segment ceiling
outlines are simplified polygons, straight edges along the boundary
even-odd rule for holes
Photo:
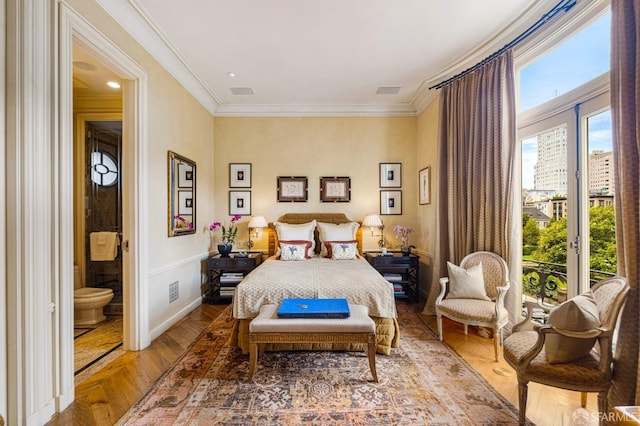
[[[435,95],[430,86],[465,69],[506,44],[536,21],[554,5],[555,1],[507,0],[305,0],[182,0],[178,3],[173,0],[96,0],[207,108],[216,115],[320,114],[326,115],[414,115],[420,112]],[[379,88],[391,93],[377,94]]]

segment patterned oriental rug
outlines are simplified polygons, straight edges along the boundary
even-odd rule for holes
[[[267,352],[259,357],[257,370],[251,383],[247,381],[249,355],[227,344],[234,323],[229,307],[196,339],[192,346],[155,384],[139,402],[119,421],[118,425],[296,425],[300,424],[323,425],[335,424],[368,425],[517,425],[517,410],[497,393],[490,385],[453,351],[441,343],[409,304],[397,303],[401,334],[400,347],[387,356],[376,354],[379,383],[372,383],[367,358],[363,352]]]

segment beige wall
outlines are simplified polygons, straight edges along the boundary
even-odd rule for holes
[[[154,59],[94,1],[80,0],[70,0],[66,2],[146,71],[148,78],[147,116],[144,124],[148,131],[148,143],[145,154],[147,187],[144,191],[147,198],[149,215],[139,219],[146,222],[149,230],[149,240],[139,242],[137,249],[148,251],[149,290],[149,325],[152,337],[163,331],[189,305],[200,300],[202,276],[201,271],[201,258],[206,257],[209,246],[209,235],[204,229],[213,207],[213,184],[214,180],[213,153],[213,117]],[[168,238],[167,153],[168,149],[197,162],[197,234]],[[180,298],[169,306],[168,289],[170,282],[179,281]],[[141,172],[137,167],[131,167],[129,175],[123,175],[124,184],[131,183],[135,173]],[[132,141],[122,140],[125,145]]]
[[[420,170],[426,167],[430,167],[430,187],[431,191],[430,204],[422,205],[418,208],[417,219],[419,223],[417,239],[419,245],[424,251],[421,260],[424,265],[421,277],[423,282],[422,290],[426,293],[431,284],[439,277],[432,277],[432,259],[435,254],[436,242],[436,208],[438,200],[437,195],[437,157],[438,135],[439,105],[439,96],[428,105],[428,107],[417,117],[417,147],[418,169]]]
[[[206,218],[211,221],[228,221],[229,163],[252,163],[252,214],[264,215],[268,221],[274,221],[287,212],[343,212],[351,219],[361,222],[365,215],[380,212],[379,162],[402,162],[402,215],[383,216],[387,244],[391,247],[398,244],[392,231],[393,225],[400,224],[416,228],[417,224],[417,202],[416,117],[216,117],[214,161],[215,169],[215,207]],[[319,178],[323,176],[349,176],[351,180],[351,203],[323,203],[319,201]],[[277,176],[308,176],[308,203],[277,203]],[[365,249],[377,249],[377,241],[367,229],[365,234]],[[249,220],[244,218],[240,223],[239,239],[246,240],[246,224]],[[266,249],[266,239],[262,238],[255,248]],[[410,242],[417,245],[416,234],[412,234]],[[214,237],[217,242],[220,237],[219,231]]]

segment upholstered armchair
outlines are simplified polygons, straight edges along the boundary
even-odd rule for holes
[[[464,334],[468,334],[468,325],[487,327],[493,329],[493,337],[495,360],[499,361],[499,346],[502,342],[501,335],[501,330],[508,322],[508,313],[504,306],[504,298],[510,286],[507,263],[499,255],[486,251],[480,251],[469,254],[463,258],[459,267],[463,270],[463,274],[474,269],[481,269],[480,280],[475,280],[480,288],[480,294],[474,294],[468,291],[460,293],[454,296],[456,284],[453,280],[451,266],[449,264],[449,277],[440,278],[441,291],[436,300],[435,305],[439,340],[443,341],[442,320],[443,316],[464,325]]]
[[[625,278],[613,277],[595,284],[589,293],[577,296],[551,310],[547,324],[535,324],[530,321],[534,304],[527,304],[527,318],[514,326],[513,332],[504,342],[504,359],[516,370],[519,390],[519,423],[525,425],[528,382],[532,381],[555,387],[581,392],[581,405],[585,408],[587,392],[598,392],[598,411],[607,412],[607,394],[611,383],[613,364],[613,339],[621,311],[628,296],[629,288]],[[577,308],[567,316],[564,325],[554,318],[555,311],[568,303],[573,303]],[[592,319],[597,326],[584,327],[580,325]],[[583,331],[570,331],[581,327]],[[595,309],[591,314],[588,309]]]

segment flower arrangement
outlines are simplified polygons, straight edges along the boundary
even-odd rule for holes
[[[409,234],[414,231],[413,230],[413,229],[405,226],[399,225],[394,225],[393,230],[396,234],[396,238],[401,240],[401,247],[405,247],[408,246]]]
[[[217,228],[221,228],[222,234],[222,244],[233,244],[235,240],[238,230],[237,226],[235,226],[235,222],[239,221],[242,216],[240,215],[235,215],[230,220],[231,224],[227,227],[219,222],[214,222],[210,225],[209,230],[212,231],[216,230]]]
[[[187,222],[185,218],[179,215],[174,215],[175,225],[176,228],[181,229],[185,228],[192,229],[193,229],[193,224],[190,220],[187,224]]]

